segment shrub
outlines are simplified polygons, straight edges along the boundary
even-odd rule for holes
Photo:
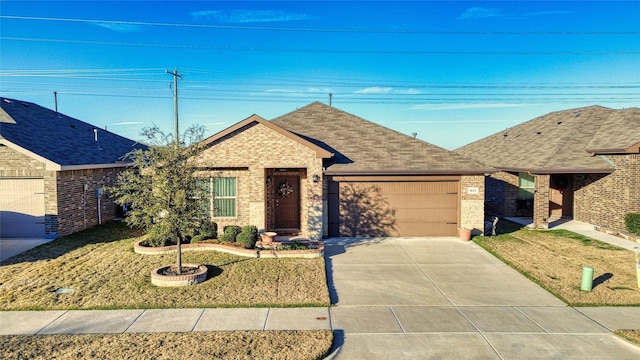
[[[229,242],[236,242],[236,238],[239,233],[240,235],[242,228],[236,225],[228,225],[223,228],[223,234],[221,238],[222,241]]]
[[[625,222],[626,228],[628,231],[637,235],[640,235],[640,213],[627,213],[625,216]]]
[[[247,249],[251,249],[255,247],[256,240],[253,234],[249,232],[244,232],[244,231],[237,235],[236,240],[237,244],[242,244],[243,247]]]
[[[236,236],[236,242],[241,243],[245,248],[250,249],[254,248],[258,237],[258,231],[257,226],[249,225],[242,228],[241,232]]]

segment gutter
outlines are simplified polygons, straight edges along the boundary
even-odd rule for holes
[[[538,169],[516,168],[498,168],[499,171],[510,172],[517,172],[528,173],[532,175],[553,174],[579,174],[586,173],[609,174],[615,172],[615,168],[601,169],[595,169],[563,168]]]
[[[389,170],[348,170],[344,171],[336,170],[335,171],[329,170],[324,171],[324,175],[335,176],[364,175],[484,175],[482,176],[496,172],[495,169],[459,170],[446,169],[438,170],[427,170],[421,169],[409,170],[405,169],[401,170],[395,170],[391,169]]]

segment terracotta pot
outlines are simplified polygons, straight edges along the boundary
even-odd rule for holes
[[[268,244],[272,243],[277,235],[277,233],[273,232],[266,232],[260,234],[262,243],[264,244]]]
[[[470,241],[471,239],[471,235],[472,229],[458,228],[458,233],[461,240],[466,241]]]

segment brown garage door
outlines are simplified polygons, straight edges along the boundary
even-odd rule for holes
[[[341,181],[332,184],[329,189],[329,236],[455,236],[459,211],[458,206],[459,180],[422,181]]]

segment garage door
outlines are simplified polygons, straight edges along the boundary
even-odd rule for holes
[[[335,183],[329,189],[330,195],[329,224],[330,236],[364,236],[455,236],[459,211],[458,206],[459,180],[447,181],[343,181]],[[338,207],[339,211],[332,211],[332,207]]]
[[[0,238],[41,238],[45,236],[44,214],[44,181],[41,179],[0,179]]]

